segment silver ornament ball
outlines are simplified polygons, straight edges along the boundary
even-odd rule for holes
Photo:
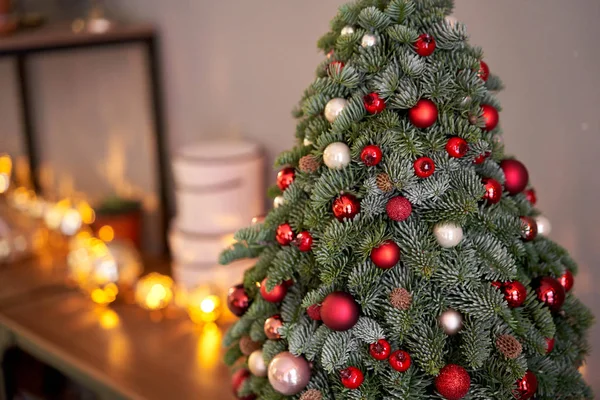
[[[462,328],[463,324],[463,320],[462,315],[458,312],[452,309],[448,309],[442,313],[439,317],[439,321],[440,325],[444,331],[448,335],[453,335],[459,332]]]
[[[453,223],[439,223],[434,226],[433,232],[436,239],[439,245],[444,248],[451,248],[456,246],[462,241],[463,237],[463,231],[461,227]]]
[[[551,232],[552,227],[550,222],[549,219],[542,215],[540,215],[534,218],[537,224],[537,233],[541,235],[548,236]]]
[[[365,48],[371,47],[376,45],[377,43],[377,39],[375,35],[369,34],[365,34],[362,39],[361,44],[362,47]]]
[[[280,393],[287,396],[295,395],[303,390],[309,382],[311,374],[309,363],[302,357],[297,357],[289,352],[282,352],[275,356],[268,365],[268,378],[270,383],[275,390]]]
[[[344,36],[352,35],[355,31],[353,27],[351,26],[345,26],[341,31],[341,35]]]
[[[343,110],[347,104],[347,100],[340,98],[333,98],[326,104],[324,112],[325,117],[331,124],[335,121],[339,115]]]
[[[323,161],[328,168],[333,169],[342,169],[346,167],[350,162],[351,158],[350,152],[350,148],[346,144],[342,142],[335,142],[328,145],[325,149],[323,155]]]
[[[276,196],[273,201],[274,208],[277,208],[281,206],[285,203],[285,200],[283,196],[279,195],[280,196]]]
[[[267,367],[264,361],[263,356],[263,350],[256,350],[249,355],[248,362],[248,367],[252,374],[258,377],[267,377]]]

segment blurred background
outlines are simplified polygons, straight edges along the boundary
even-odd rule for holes
[[[276,155],[293,145],[295,124],[290,114],[323,58],[315,44],[344,0],[273,1],[139,0],[17,0],[0,2],[0,152],[11,155],[14,181],[7,203],[38,219],[3,216],[13,231],[21,233],[32,250],[44,246],[43,262],[27,260],[22,268],[0,266],[0,311],[0,348],[10,348],[3,361],[11,371],[4,384],[12,395],[45,398],[145,397],[164,398],[176,387],[182,399],[207,389],[216,399],[229,398],[229,384],[224,389],[211,377],[228,375],[220,363],[219,336],[231,317],[223,307],[226,287],[235,283],[248,264],[222,270],[215,266],[218,249],[230,244],[234,231],[273,206],[263,193],[277,175],[271,166]],[[599,245],[600,235],[600,183],[595,166],[600,149],[600,45],[600,3],[596,0],[565,2],[561,0],[456,0],[455,18],[466,24],[473,44],[482,46],[489,69],[503,80],[501,121],[506,149],[527,165],[540,208],[553,224],[552,238],[567,248],[580,267],[575,283],[576,295],[594,310],[600,309]],[[584,371],[588,380],[599,393],[600,324],[591,331],[592,354]],[[32,388],[18,380],[19,367],[31,371],[39,364],[40,384]],[[73,288],[86,294],[86,302],[59,288],[58,275],[69,275]],[[48,389],[51,374],[64,377],[64,386]],[[139,275],[155,272],[145,287]],[[57,255],[61,250],[70,260],[67,266]],[[20,248],[12,238],[11,257]],[[50,222],[39,209],[51,210]],[[127,304],[137,303],[143,307],[133,310]],[[0,213],[0,238],[4,232]]]

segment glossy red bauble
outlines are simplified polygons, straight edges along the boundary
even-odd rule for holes
[[[528,172],[525,166],[519,161],[512,159],[506,159],[501,162],[500,166],[504,173],[505,177],[505,189],[512,195],[518,194],[524,190],[528,184],[529,178]]]
[[[480,62],[480,68],[478,72],[478,76],[485,82],[488,80],[490,72],[489,67],[483,60],[481,61]]]
[[[295,169],[291,167],[286,167],[279,171],[277,177],[277,185],[282,192],[284,190],[291,185],[295,178]]]
[[[343,221],[345,219],[351,219],[355,216],[360,212],[360,203],[358,199],[354,196],[350,194],[344,194],[339,197],[334,201],[332,209],[335,216],[339,221]]]
[[[374,264],[378,267],[384,269],[388,269],[394,267],[398,262],[400,258],[400,248],[394,241],[389,240],[384,242],[380,245],[372,250],[370,257]]]
[[[238,397],[238,392],[244,384],[246,380],[250,377],[250,371],[246,369],[242,368],[243,369],[239,369],[232,375],[231,380],[231,384],[232,390],[236,398],[240,399],[240,397]]]
[[[388,201],[386,205],[386,212],[389,218],[395,221],[400,222],[405,220],[411,215],[412,211],[412,206],[409,200],[402,196],[395,196]]]
[[[529,370],[528,370],[523,378],[517,380],[516,384],[516,388],[513,393],[516,399],[521,400],[526,400],[532,398],[535,394],[538,388],[538,384],[537,377]]]
[[[489,204],[494,204],[498,203],[501,199],[502,195],[502,187],[500,183],[496,180],[491,178],[484,178],[483,183],[485,187],[485,193],[483,197]]]
[[[525,191],[525,193],[526,199],[530,202],[532,206],[536,205],[537,202],[537,198],[535,190],[532,188]]]
[[[507,302],[509,307],[514,308],[519,307],[523,305],[526,299],[527,295],[527,291],[525,286],[521,282],[517,281],[508,281],[510,282],[501,283],[500,289],[504,295],[504,297]]]
[[[251,304],[251,300],[244,288],[243,284],[239,284],[232,287],[228,290],[227,303],[229,309],[235,316],[241,317],[247,310]]]
[[[457,158],[461,158],[465,156],[469,148],[468,143],[463,139],[459,137],[451,137],[448,141],[445,147],[447,152],[450,157]]]
[[[554,347],[555,343],[555,338],[546,338],[546,354],[547,354],[551,353]]]
[[[401,350],[396,350],[390,355],[389,362],[390,366],[395,370],[399,372],[404,372],[408,370],[411,364],[411,358],[408,352]]]
[[[535,291],[539,300],[543,302],[554,312],[558,312],[564,303],[566,295],[563,286],[559,283],[557,279],[550,277],[543,277],[534,282]]]
[[[391,347],[388,342],[384,339],[379,339],[377,342],[370,344],[369,349],[370,355],[375,359],[381,361],[387,359],[390,355],[391,351]]]
[[[565,292],[569,292],[573,287],[574,283],[574,277],[571,271],[570,270],[566,270],[558,279],[558,281],[563,287],[565,291]]]
[[[415,49],[418,55],[426,57],[431,55],[434,51],[436,47],[436,43],[434,39],[431,35],[427,34],[421,34],[415,43]]]
[[[301,252],[307,252],[311,250],[313,242],[313,238],[309,231],[304,231],[299,233],[296,237],[295,242],[298,248]]]
[[[360,157],[363,163],[368,166],[374,166],[380,163],[382,158],[382,151],[378,146],[374,145],[366,145],[361,152]]]
[[[485,153],[478,155],[473,161],[474,164],[479,165],[483,163],[491,154],[490,152],[485,152]]]
[[[363,96],[363,103],[366,110],[369,114],[377,114],[381,112],[385,109],[385,101],[376,93],[371,93]]]
[[[454,364],[448,364],[441,369],[439,374],[435,379],[434,384],[438,393],[448,400],[459,400],[466,396],[469,390],[471,384],[471,380],[467,371],[461,366]]]
[[[490,131],[495,129],[498,124],[499,120],[499,114],[497,110],[492,106],[488,104],[484,104],[480,106],[482,110],[482,115],[484,122],[484,131]]]
[[[426,178],[430,176],[434,173],[435,169],[435,163],[431,158],[427,157],[421,157],[415,160],[413,167],[416,175],[421,178]]]
[[[283,246],[289,245],[294,239],[294,233],[292,228],[290,224],[286,223],[279,225],[277,229],[276,230],[276,238],[277,242]]]
[[[321,305],[317,304],[313,304],[307,308],[306,312],[309,317],[310,318],[315,321],[321,321],[321,314],[320,309],[321,311]]]
[[[359,306],[351,295],[345,292],[337,291],[327,295],[321,305],[320,314],[323,323],[329,328],[336,331],[345,331],[353,327],[356,323],[358,321],[360,310]]]
[[[340,371],[340,376],[343,386],[349,389],[356,389],[361,386],[364,380],[364,376],[361,370],[355,367],[351,366]]]
[[[524,241],[530,241],[534,240],[537,236],[538,231],[537,224],[534,218],[525,216],[521,216],[522,229],[521,236]]]
[[[268,302],[277,303],[282,301],[287,293],[287,288],[285,284],[279,284],[274,287],[271,291],[267,291],[266,285],[267,277],[262,282],[260,288],[260,292],[263,298]]]
[[[416,105],[409,109],[408,114],[410,122],[417,128],[427,128],[431,126],[436,122],[438,115],[438,111],[437,107],[434,102],[428,99],[420,99],[416,104]]]

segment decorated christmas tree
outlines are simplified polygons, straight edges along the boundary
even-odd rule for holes
[[[482,49],[469,44],[465,26],[451,17],[452,0],[362,0],[343,6],[318,44],[326,56],[294,115],[298,118],[295,147],[277,157],[277,187],[273,187],[274,209],[262,220],[237,233],[237,243],[223,253],[221,262],[256,256],[256,265],[246,272],[242,283],[229,291],[228,306],[240,318],[225,337],[227,363],[235,365],[232,386],[239,399],[420,399],[587,399],[593,396],[579,371],[588,350],[586,332],[594,320],[587,308],[571,293],[577,267],[565,250],[546,237],[551,226],[535,207],[536,197],[524,164],[504,154],[499,119],[500,104],[494,94],[503,86],[484,61]]]

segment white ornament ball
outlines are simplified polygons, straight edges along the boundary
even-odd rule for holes
[[[326,119],[331,123],[333,123],[346,106],[347,100],[340,98],[333,98],[326,104],[324,112]]]
[[[450,248],[454,247],[460,243],[463,237],[463,231],[461,227],[453,223],[440,223],[434,226],[433,232],[436,239],[440,246],[444,248]]]
[[[277,208],[281,206],[285,203],[285,200],[283,196],[279,195],[280,196],[276,196],[273,201],[274,208]]]
[[[446,23],[452,27],[456,26],[456,25],[458,21],[454,16],[446,16],[445,19]]]
[[[304,138],[303,142],[304,146],[312,146],[313,144],[313,142],[306,138]]]
[[[323,160],[326,166],[331,169],[342,169],[346,167],[350,162],[351,158],[350,152],[350,148],[346,144],[342,142],[335,142],[328,145],[325,149],[323,155]]]
[[[351,26],[345,26],[341,31],[341,35],[344,36],[352,35],[355,31],[353,27]]]
[[[249,355],[248,362],[248,367],[252,374],[258,377],[267,377],[267,367],[264,361],[263,356],[263,350],[256,350]]]
[[[547,236],[551,233],[551,228],[552,230],[551,224],[548,218],[544,216],[540,215],[534,218],[537,224],[537,232],[542,235]]]
[[[275,356],[269,364],[268,371],[268,378],[270,383],[275,390],[283,395],[290,396],[294,395],[302,391],[308,384],[311,376],[311,372],[309,364],[303,357],[297,357],[289,352],[282,352]]]
[[[448,335],[453,335],[459,332],[462,328],[463,324],[463,320],[462,315],[458,312],[452,309],[448,309],[440,315],[439,320],[440,325],[444,331]]]
[[[377,43],[377,39],[375,35],[369,34],[365,34],[362,39],[361,44],[362,47],[365,48],[371,47],[376,45]]]

